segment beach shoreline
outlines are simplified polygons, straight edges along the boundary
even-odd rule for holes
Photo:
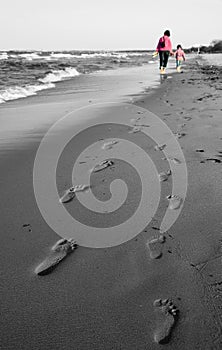
[[[14,151],[18,146],[3,145],[1,186],[2,190],[1,213],[2,250],[1,265],[5,274],[3,290],[4,298],[1,323],[3,349],[72,349],[142,349],[156,349],[161,346],[154,343],[154,334],[157,326],[153,303],[157,299],[171,299],[179,311],[179,316],[168,343],[163,346],[168,349],[219,349],[221,345],[222,316],[221,311],[221,222],[220,217],[221,205],[221,166],[220,162],[221,140],[221,97],[217,90],[221,87],[220,70],[214,69],[216,78],[208,85],[210,66],[206,69],[198,63],[202,61],[193,59],[185,65],[183,74],[172,74],[172,69],[156,90],[132,94],[119,100],[116,106],[126,103],[133,118],[138,117],[138,111],[149,111],[166,123],[173,133],[183,135],[178,140],[183,151],[188,171],[188,189],[179,218],[165,235],[165,241],[162,246],[161,258],[152,259],[146,243],[160,236],[159,226],[168,202],[164,199],[158,208],[158,212],[144,230],[131,240],[119,246],[105,249],[96,249],[80,247],[47,276],[35,276],[34,269],[49,254],[49,250],[60,237],[47,225],[39,211],[33,191],[33,166],[38,146],[46,128],[61,116],[72,111],[74,105],[70,96],[62,102],[55,92],[51,103],[32,105],[26,102],[24,108],[19,109],[19,103],[13,102],[7,112],[12,121],[19,115],[27,119],[30,112],[34,113],[35,126],[33,132],[28,131],[26,145]],[[58,188],[60,192],[70,185],[68,173],[74,160],[71,146],[59,170]],[[49,118],[39,131],[37,115],[43,111]],[[171,181],[165,181],[161,200],[171,191]],[[167,170],[169,165],[159,158],[156,165],[159,171]],[[99,137],[105,140],[108,134],[104,126]],[[104,178],[109,182],[112,178],[112,172],[107,171]],[[157,157],[152,144],[149,149],[152,157]],[[133,188],[132,195],[135,199],[139,188]],[[140,138],[140,132],[132,135],[136,141]],[[95,122],[102,121],[102,116],[95,116]],[[95,97],[88,104],[99,102]],[[60,102],[52,109],[53,101]],[[98,191],[108,189],[98,186]],[[113,114],[107,110],[107,118]],[[122,131],[124,138],[127,131]],[[108,104],[110,99],[104,98]],[[77,146],[76,155],[80,151]],[[111,136],[115,135],[113,128]]]

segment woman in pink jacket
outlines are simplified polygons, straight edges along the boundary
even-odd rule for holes
[[[165,73],[165,69],[166,69],[170,53],[171,54],[173,55],[172,46],[172,44],[170,38],[170,32],[171,31],[167,30],[164,32],[164,36],[160,38],[157,46],[156,51],[157,52],[159,53],[160,67],[160,73],[163,74]]]

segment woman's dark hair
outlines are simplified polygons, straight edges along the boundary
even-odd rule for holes
[[[182,49],[182,46],[181,45],[177,45],[177,49],[180,49],[178,48]]]
[[[170,32],[171,31],[167,30],[164,32],[164,35],[168,36],[169,38],[170,36]]]

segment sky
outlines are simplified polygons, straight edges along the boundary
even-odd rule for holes
[[[146,49],[155,49],[158,39],[167,28],[171,31],[171,37],[174,49],[178,43],[187,48],[197,44],[208,45],[213,39],[222,39],[222,23],[221,19],[222,9],[222,0],[145,0],[36,0],[1,0],[0,23],[0,29],[1,33],[0,46],[1,51],[13,49],[20,50],[103,50]]]

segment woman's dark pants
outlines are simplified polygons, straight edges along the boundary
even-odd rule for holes
[[[167,66],[168,61],[170,53],[170,51],[159,51],[160,67],[161,69],[161,67],[166,68]]]

